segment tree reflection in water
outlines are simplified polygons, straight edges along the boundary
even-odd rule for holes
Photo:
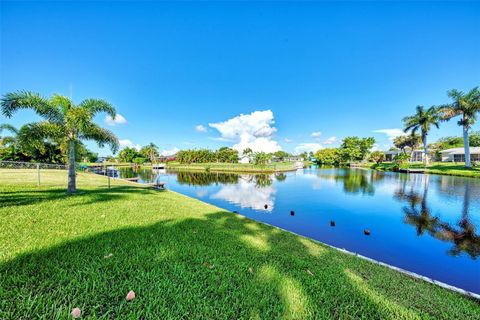
[[[201,172],[193,172],[177,171],[177,180],[179,184],[183,184],[199,186],[207,186],[213,184],[234,184],[238,183],[239,178],[238,174],[230,173]]]
[[[327,179],[343,183],[343,189],[346,193],[368,195],[373,196],[375,193],[374,182],[383,179],[385,174],[382,172],[372,170],[356,169],[336,169],[329,173],[320,173],[319,176],[323,179]]]
[[[429,175],[417,176],[408,176],[410,181],[410,188],[407,188],[407,179],[404,179],[400,187],[395,193],[394,197],[399,200],[407,202],[409,204],[403,208],[406,223],[415,227],[419,236],[426,232],[438,240],[452,242],[453,246],[447,253],[453,256],[457,256],[464,252],[468,254],[473,260],[480,256],[480,236],[476,232],[476,228],[469,218],[469,210],[472,184],[469,180],[464,183],[464,195],[461,218],[455,227],[451,224],[431,215],[431,210],[428,208],[427,201],[429,182]],[[414,185],[416,177],[422,177],[424,183],[423,188],[423,195],[415,191]]]

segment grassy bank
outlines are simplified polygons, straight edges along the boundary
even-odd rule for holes
[[[168,162],[166,167],[170,169],[181,170],[201,171],[222,172],[247,172],[251,173],[260,172],[268,173],[277,172],[282,172],[295,170],[294,163],[290,162],[281,162],[272,164],[262,165],[249,164],[233,163],[203,163],[181,164],[177,162]]]
[[[469,169],[465,168],[463,163],[453,163],[435,162],[426,167],[420,163],[416,163],[408,164],[408,168],[417,169],[425,169],[425,172],[432,174],[450,175],[480,178],[480,167],[476,167]],[[367,167],[378,170],[385,171],[394,171],[394,164],[390,162],[387,163],[382,163],[378,164],[374,163],[370,163],[366,164]]]
[[[68,319],[72,307],[80,307],[83,313],[82,318],[120,319],[246,319],[323,319],[353,318],[374,319],[426,318],[437,319],[478,319],[480,307],[478,302],[452,292],[343,253],[312,241],[250,220],[215,207],[170,191],[158,191],[115,180],[111,189],[106,189],[106,179],[101,176],[78,173],[80,194],[67,196],[64,189],[53,186],[58,181],[65,181],[65,171],[47,171],[43,180],[52,179],[52,185],[38,188],[27,180],[28,172],[18,180],[16,171],[2,169],[0,173],[0,313],[0,319]],[[131,302],[124,301],[128,290],[135,290],[136,298]]]

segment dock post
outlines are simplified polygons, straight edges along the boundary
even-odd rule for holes
[[[36,164],[37,174],[37,186],[40,186],[40,168],[39,163]]]

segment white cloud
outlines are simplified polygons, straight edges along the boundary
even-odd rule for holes
[[[204,126],[200,124],[201,125],[197,125],[195,128],[196,131],[202,133],[207,132],[207,128]]]
[[[238,184],[234,185],[222,185],[220,191],[210,197],[213,199],[221,199],[238,205],[242,208],[251,208],[257,210],[264,210],[271,212],[274,207],[276,189],[272,186],[268,186],[259,188],[251,181],[241,175]],[[267,209],[263,208],[267,203]]]
[[[141,146],[138,144],[134,144],[131,140],[127,139],[120,139],[119,141],[120,149],[122,149],[126,147],[135,148],[136,150],[140,150]]]
[[[295,153],[298,154],[302,153],[303,152],[315,152],[318,150],[323,148],[323,146],[321,144],[317,143],[304,143],[297,145],[295,148]]]
[[[338,141],[336,137],[335,136],[331,136],[333,137],[330,137],[323,142],[323,144],[327,144],[328,145],[336,143]]]
[[[377,133],[381,133],[387,135],[388,139],[391,140],[399,136],[407,135],[406,134],[402,129],[397,128],[393,128],[391,129],[382,129],[374,130],[373,132]]]
[[[323,133],[316,131],[318,132],[313,132],[311,135],[311,136],[313,139],[318,141],[320,138],[322,134]]]
[[[173,147],[175,148],[169,150],[165,149],[161,151],[160,150],[160,155],[163,156],[170,156],[176,154],[179,150],[177,147]]]
[[[284,141],[286,143],[290,143],[293,141],[291,139],[285,138]]]
[[[249,114],[240,114],[240,115],[223,122],[215,123],[210,123],[209,126],[216,129],[220,132],[221,136],[220,138],[236,142],[233,148],[239,151],[241,151],[248,147],[255,151],[274,152],[282,149],[277,142],[272,138],[277,129],[273,127],[274,121],[274,117],[271,110],[266,110],[264,111],[256,111]]]
[[[106,124],[111,126],[127,124],[127,120],[120,114],[116,114],[115,119],[114,119],[109,115],[106,116],[104,120]]]

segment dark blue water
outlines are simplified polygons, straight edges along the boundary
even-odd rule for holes
[[[141,169],[137,173],[127,169],[120,174],[124,177],[140,176],[141,181],[151,181],[156,179],[166,182],[167,188],[241,214],[250,218],[277,226],[340,248],[344,248],[350,251],[480,294],[480,179],[418,174],[404,174],[357,169],[320,169],[312,168],[293,172],[271,175],[199,173],[157,173]],[[369,236],[364,234],[365,228],[371,232]],[[335,227],[330,226],[331,221],[335,221]]]

